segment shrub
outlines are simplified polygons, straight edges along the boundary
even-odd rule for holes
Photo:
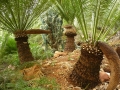
[[[8,34],[6,34],[4,38],[0,41],[3,41],[1,43],[0,52],[0,56],[3,57],[5,56],[3,55],[6,55],[16,53],[17,50],[16,43],[13,37]]]
[[[49,58],[53,56],[53,53],[51,49],[45,50],[44,47],[36,43],[32,43],[34,44],[30,44],[31,51],[33,55],[36,60],[39,59],[43,60],[47,58]]]

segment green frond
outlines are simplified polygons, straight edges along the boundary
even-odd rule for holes
[[[55,8],[56,6],[59,11],[59,13],[63,19],[65,19],[69,24],[73,24],[75,16],[76,11],[74,10],[73,6],[74,6],[71,0],[51,0],[55,6]]]
[[[38,20],[39,20],[39,16],[50,7],[51,3],[50,4],[49,0],[2,0],[0,6],[0,21],[6,29],[7,30],[11,32],[15,32],[17,30],[26,30],[32,28],[33,24]]]
[[[87,31],[88,27],[87,29],[88,22],[87,21],[88,17],[87,19],[88,16],[87,16],[89,13],[85,13],[88,11],[89,12],[88,9],[90,7],[90,3],[89,0],[75,0],[71,2],[75,4],[73,4],[74,6],[75,11],[76,10],[75,18],[76,16],[79,26],[80,30],[81,30],[84,37],[83,36],[84,40],[84,41],[88,41],[88,37],[89,39],[88,34],[88,29]]]
[[[93,14],[95,14],[94,18],[93,27],[92,40],[93,44],[95,42],[96,36],[96,32],[99,19],[100,10],[101,0],[97,0],[97,2],[95,6],[95,13]]]
[[[110,7],[107,9],[105,10],[107,10],[105,14],[103,15],[105,15],[103,19],[104,19],[104,23],[103,23],[101,32],[100,32],[98,37],[97,39],[98,41],[101,37],[102,40],[105,39],[105,38],[109,33],[111,30],[115,30],[113,29],[115,26],[115,24],[119,18],[119,16],[120,12],[117,10],[119,6],[118,2],[117,1],[119,0],[114,0],[111,4],[110,2]],[[116,15],[115,16],[115,14],[116,14]],[[106,18],[105,19],[105,17],[106,17]]]
[[[111,31],[114,31],[115,25],[118,20],[120,17],[120,9],[119,11],[120,5],[119,0],[75,0],[73,1],[74,5],[74,8],[77,12],[75,17],[76,17],[79,24],[79,27],[81,31],[83,36],[84,36],[84,41],[88,41],[88,40],[93,42],[93,43],[99,40],[105,40],[105,38],[107,38],[108,34],[109,36]],[[101,27],[101,31],[99,33],[98,31],[98,27]],[[117,29],[113,34],[110,34],[113,35],[120,29]],[[118,26],[117,28],[119,28]]]

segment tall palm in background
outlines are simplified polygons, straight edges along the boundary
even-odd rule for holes
[[[1,0],[0,7],[0,21],[2,25],[2,27],[0,27],[4,30],[8,30],[7,31],[14,34],[17,45],[18,50],[19,58],[21,62],[29,61],[33,60],[33,57],[30,51],[29,45],[28,42],[28,38],[27,33],[31,34],[31,32],[34,33],[39,33],[39,31],[38,30],[32,31],[34,30],[26,31],[29,29],[33,28],[33,26],[39,19],[40,14],[42,13],[49,8],[50,4],[49,6],[49,0]]]
[[[77,18],[77,21],[79,25],[79,30],[77,31],[82,33],[80,34],[81,38],[81,41],[82,39],[84,43],[81,47],[81,54],[79,59],[75,65],[73,70],[70,76],[70,78],[74,85],[76,85],[88,90],[93,88],[100,83],[99,76],[100,65],[103,58],[103,54],[104,54],[100,48],[95,43],[99,41],[97,40],[106,41],[117,32],[120,28],[120,27],[115,27],[116,22],[118,21],[120,17],[120,13],[119,8],[120,10],[120,5],[119,0],[51,0],[53,1],[63,17],[63,18],[69,22],[73,23],[74,19]],[[116,81],[119,82],[119,77],[117,75],[118,80]],[[100,31],[97,30],[100,29]],[[108,88],[110,86],[109,84]],[[112,90],[114,88],[110,89]],[[118,63],[117,65],[119,66]],[[110,90],[109,88],[108,90]]]

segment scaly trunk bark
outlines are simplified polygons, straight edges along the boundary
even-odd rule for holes
[[[67,36],[66,41],[65,47],[64,51],[67,52],[73,52],[71,51],[75,50],[75,49],[74,36]]]
[[[74,40],[75,42],[74,37],[75,36],[77,35],[76,31],[74,27],[70,25],[66,25],[64,28],[64,32],[63,32],[67,38],[66,37],[66,42],[64,50],[66,52],[73,52],[71,51],[75,50],[75,44]]]
[[[34,59],[30,50],[28,42],[28,38],[27,34],[47,34],[51,33],[51,32],[47,30],[35,29],[29,29],[31,30],[24,31],[18,30],[14,33],[16,42],[17,42],[18,55],[21,63],[28,62],[29,61],[33,61]]]
[[[22,63],[30,61],[33,61],[34,59],[30,50],[28,42],[28,37],[25,31],[17,31],[14,33],[17,46],[18,54],[20,62]]]
[[[120,59],[120,47],[119,45],[116,49],[116,51]]]
[[[34,59],[30,50],[28,42],[28,37],[22,37],[15,39],[17,43],[18,55],[21,63],[28,62],[29,61],[33,61]]]
[[[81,54],[79,59],[75,65],[72,72],[70,76],[70,80],[72,81],[73,85],[78,86],[79,86],[84,89],[87,90],[94,88],[94,87],[100,83],[99,77],[100,65],[103,58],[103,54],[101,50],[97,47],[95,47],[91,45],[87,44],[88,45],[83,45],[81,49]]]

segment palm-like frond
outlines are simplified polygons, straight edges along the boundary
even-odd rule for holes
[[[26,30],[32,27],[32,26],[38,18],[39,21],[38,17],[41,16],[39,15],[49,8],[50,4],[49,0],[3,0],[1,1],[0,12],[0,22],[5,26],[3,27],[6,31],[7,30],[11,32],[15,32],[17,30]]]
[[[115,26],[115,24],[119,17],[120,13],[118,9],[119,7],[120,9],[119,2],[118,0],[77,0],[75,1],[77,2],[73,1],[76,3],[74,3],[76,7],[75,7],[77,11],[77,8],[79,8],[80,12],[77,13],[76,16],[78,20],[81,30],[84,36],[85,41],[88,41],[90,39],[88,35],[88,34],[92,32],[91,38],[92,42],[94,42],[98,40],[102,40],[106,38],[106,37]],[[101,27],[101,31],[98,36],[97,34],[97,28],[100,27]],[[92,24],[91,26],[90,28],[90,24]],[[84,2],[86,1],[86,3]],[[78,3],[80,4],[77,4]],[[93,19],[90,19],[91,18]]]
[[[66,23],[73,24],[75,16],[76,11],[74,10],[73,6],[74,6],[72,2],[72,0],[51,0],[57,8],[59,10],[59,14],[60,14],[62,18],[65,18],[63,19],[67,21],[68,22]]]
[[[120,17],[120,13],[119,8],[120,8],[119,1],[117,0],[112,0],[114,1],[109,4],[110,5],[105,11],[104,16],[103,14],[104,18],[103,16],[104,20],[104,23],[103,23],[101,32],[100,32],[98,37],[97,40],[102,39],[102,40],[106,38],[105,37],[109,34],[111,33],[109,32],[113,30],[114,32],[115,25],[117,21],[118,21]],[[117,31],[120,29],[117,29],[112,35]],[[120,27],[116,27],[119,28],[120,28]]]
[[[75,9],[77,12],[75,16],[77,18],[79,25],[79,26],[81,29],[82,33],[84,37],[83,39],[86,40],[88,40],[88,36],[87,25],[88,22],[87,21],[88,18],[87,17],[89,16],[88,13],[89,15],[88,11],[89,13],[90,4],[90,0],[75,0],[73,1],[74,5],[73,3]],[[86,16],[87,14],[88,16]],[[85,13],[85,11],[86,11],[86,12]]]
[[[81,30],[83,36],[84,41],[87,41],[92,40],[93,43],[99,40],[106,40],[105,38],[107,37],[108,39],[107,35],[114,35],[119,29],[119,26],[114,32],[115,25],[118,20],[119,20],[120,16],[120,9],[119,11],[120,5],[119,0],[53,0],[61,14],[64,18],[66,20],[73,23],[73,22],[76,17],[79,25],[79,29]],[[98,31],[98,27],[102,28],[100,29],[102,30]],[[111,34],[111,31],[114,31],[113,34]]]

